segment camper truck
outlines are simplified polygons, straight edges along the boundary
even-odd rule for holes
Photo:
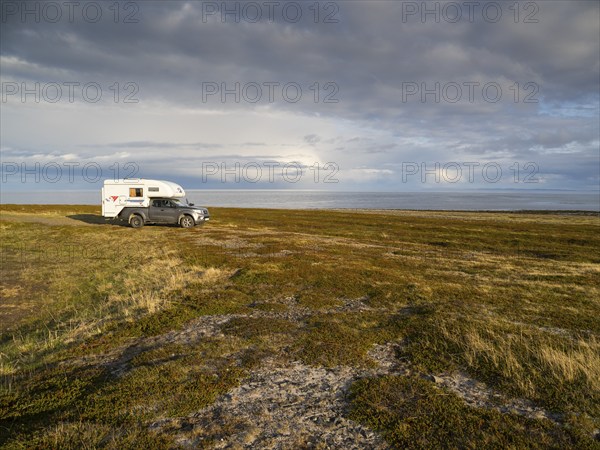
[[[139,228],[147,224],[161,223],[168,224],[178,224],[182,227],[187,228],[202,224],[210,219],[208,210],[187,202],[184,189],[179,185],[169,181],[141,179],[121,179],[119,180],[105,180],[102,190],[102,217],[126,221],[134,228]]]

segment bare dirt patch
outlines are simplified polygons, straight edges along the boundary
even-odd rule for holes
[[[213,405],[185,418],[167,419],[153,423],[151,428],[158,428],[177,435],[177,442],[188,448],[208,443],[214,448],[271,448],[275,449],[307,447],[311,448],[378,449],[389,447],[377,434],[365,427],[346,418],[347,396],[349,386],[360,374],[354,368],[340,367],[329,369],[307,366],[297,362],[282,366],[271,360],[255,371],[245,383],[223,396]],[[223,434],[225,424],[228,432]]]

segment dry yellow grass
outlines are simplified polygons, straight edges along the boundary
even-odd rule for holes
[[[86,440],[127,446],[129,428],[138,447],[151,419],[186,416],[211,403],[267,358],[316,366],[370,368],[369,350],[376,344],[394,347],[394,358],[410,366],[411,373],[455,376],[455,370],[483,383],[503,398],[526,401],[565,418],[565,427],[500,415],[465,406],[460,398],[451,399],[426,377],[367,383],[364,395],[373,405],[359,414],[370,426],[397,431],[417,424],[409,435],[430,444],[451,442],[447,446],[474,447],[495,441],[500,448],[587,443],[600,418],[600,356],[598,315],[600,310],[600,225],[596,217],[553,214],[509,214],[438,212],[359,212],[249,210],[210,210],[215,220],[202,229],[184,230],[173,227],[145,227],[141,230],[80,221],[65,214],[91,215],[93,208],[51,207],[40,216],[19,210],[1,223],[7,239],[2,288],[11,293],[10,302],[35,305],[27,315],[15,315],[14,325],[0,343],[0,392],[6,417],[22,426],[12,441],[32,445],[32,432],[41,433],[48,447],[66,445],[80,433]],[[131,351],[135,356],[114,374],[106,365],[117,355]],[[213,423],[215,436],[226,437],[234,422]],[[374,410],[391,413],[392,422],[368,422]],[[465,442],[454,434],[465,426],[479,436]],[[175,335],[183,340],[180,348],[161,344]],[[421,431],[429,430],[437,436],[426,437]],[[190,335],[199,340],[190,348]],[[64,246],[78,251],[62,252]]]
[[[151,236],[133,246],[127,234],[112,236],[109,242],[104,236],[89,233],[81,237],[72,237],[57,244],[44,238],[44,234],[37,234],[36,242],[30,239],[39,225],[33,225],[30,233],[25,226],[20,228],[24,240],[12,255],[20,277],[20,285],[3,287],[4,310],[11,306],[22,308],[27,304],[31,304],[30,313],[43,322],[37,322],[38,332],[26,334],[17,333],[12,335],[14,354],[9,357],[0,354],[0,376],[12,374],[32,355],[57,348],[64,344],[80,341],[103,332],[105,325],[122,321],[135,321],[147,315],[156,313],[170,307],[173,293],[185,289],[189,283],[209,287],[227,278],[231,273],[220,268],[185,264],[169,241],[159,241],[159,245],[150,245]],[[22,287],[34,285],[40,278],[46,281],[48,288],[33,292]],[[69,319],[59,319],[54,311],[68,312]],[[51,327],[46,327],[45,323],[56,321]],[[56,216],[55,212],[47,212],[46,216]],[[66,248],[78,250],[60,252]],[[91,292],[86,284],[93,284]]]
[[[505,320],[489,315],[485,321],[474,321],[470,319],[459,324],[454,320],[447,321],[439,327],[440,333],[444,340],[460,350],[468,367],[479,370],[483,366],[511,381],[515,388],[525,396],[534,398],[538,396],[536,389],[538,378],[543,377],[550,383],[559,383],[582,381],[590,391],[600,392],[600,344],[594,335],[584,339],[540,329],[522,324],[509,323]]]

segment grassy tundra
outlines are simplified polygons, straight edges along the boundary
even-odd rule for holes
[[[171,448],[175,447],[392,448],[600,447],[600,224],[597,214],[301,211],[224,209],[211,208],[212,220],[205,227],[190,229],[150,225],[139,230],[101,222],[98,208],[81,206],[1,206],[0,403],[0,445],[9,448]]]

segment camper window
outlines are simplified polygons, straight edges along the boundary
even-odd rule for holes
[[[143,197],[143,189],[141,188],[130,188],[129,191],[129,197]]]

